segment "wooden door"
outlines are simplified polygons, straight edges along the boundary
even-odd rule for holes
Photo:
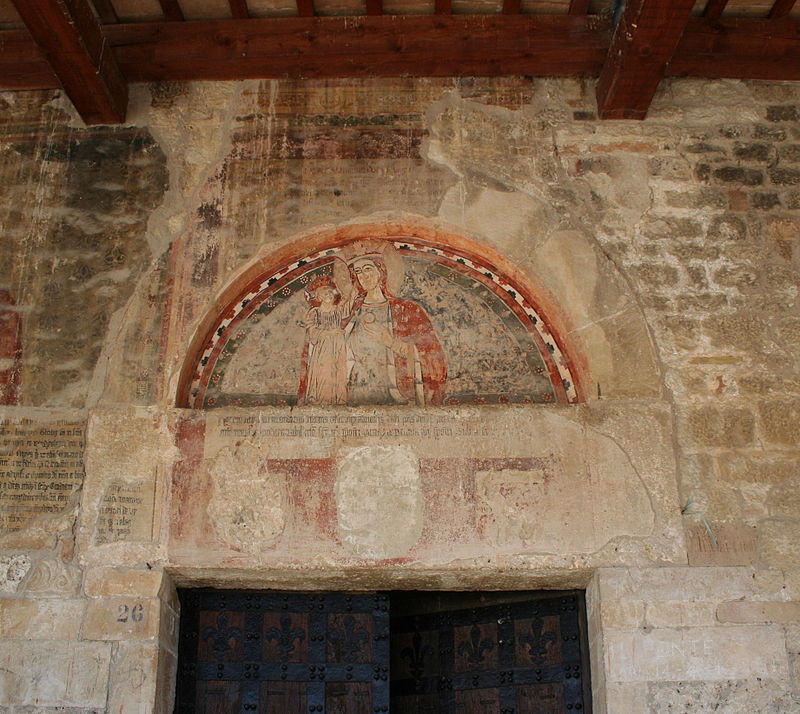
[[[391,711],[395,714],[555,714],[589,711],[588,667],[585,661],[585,610],[581,592],[560,594],[504,593],[411,593],[397,594],[392,601],[392,661]]]
[[[181,592],[181,635],[176,713],[227,714],[257,712],[264,714],[304,714],[314,712],[333,714],[370,714],[389,711],[389,602],[386,594],[316,594],[203,591]]]

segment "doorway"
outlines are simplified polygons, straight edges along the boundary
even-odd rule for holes
[[[499,593],[451,592],[299,593],[295,592],[180,590],[181,618],[176,713],[223,714],[258,712],[262,714],[371,714],[390,711],[396,714],[550,714],[591,711],[585,604],[583,592],[524,591]]]

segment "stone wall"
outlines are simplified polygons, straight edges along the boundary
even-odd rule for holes
[[[184,84],[133,87],[129,127],[85,129],[57,93],[2,93],[0,242],[0,621],[0,712],[170,712],[178,635],[175,586],[329,589],[463,589],[587,588],[595,712],[699,711],[800,712],[800,419],[800,87],[790,84],[678,81],[663,84],[645,122],[597,122],[591,83],[568,80],[409,80]],[[580,404],[556,404],[179,408],[206,334],[247,278],[326,246],[362,236],[399,236],[488,256],[537,303],[580,384]],[[270,344],[278,370],[301,357]]]

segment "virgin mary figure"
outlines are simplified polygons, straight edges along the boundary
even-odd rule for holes
[[[446,358],[432,325],[424,309],[414,301],[396,297],[388,285],[402,281],[402,259],[390,244],[383,244],[381,249],[353,246],[347,261],[351,280],[357,292],[345,329],[348,380],[347,387],[347,404],[354,405],[409,404],[418,406],[442,404],[447,375]],[[395,276],[389,275],[394,268]]]

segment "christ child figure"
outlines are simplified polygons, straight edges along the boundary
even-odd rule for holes
[[[306,313],[304,321],[306,340],[303,352],[304,369],[298,396],[298,405],[343,405],[347,403],[347,374],[345,334],[344,326],[352,306],[350,300],[344,300],[332,277],[328,275],[320,275],[310,282],[305,291],[305,297],[310,307]]]

